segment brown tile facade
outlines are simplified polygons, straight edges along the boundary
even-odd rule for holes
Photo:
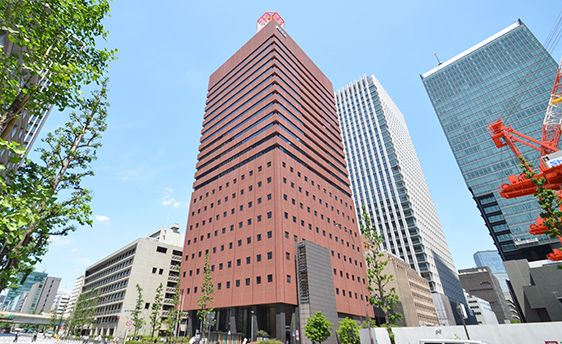
[[[298,306],[295,260],[295,243],[306,239],[330,250],[338,313],[364,316],[364,262],[361,248],[356,245],[361,243],[347,173],[331,83],[276,22],[271,21],[211,76],[194,184],[185,239],[181,288],[184,292],[183,310],[196,310],[202,282],[205,256],[209,254],[215,293],[214,308],[221,308],[279,304]]]

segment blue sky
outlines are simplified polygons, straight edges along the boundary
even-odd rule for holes
[[[472,254],[476,251],[495,248],[461,175],[423,86],[419,75],[435,67],[437,62],[433,54],[437,53],[441,61],[447,60],[521,19],[541,42],[545,42],[562,7],[559,1],[286,1],[180,1],[116,0],[111,3],[112,13],[105,23],[110,35],[106,46],[118,48],[118,59],[110,65],[109,126],[93,167],[96,175],[85,182],[85,186],[93,190],[94,227],[83,227],[66,237],[54,238],[44,261],[36,269],[63,278],[61,288],[71,289],[75,279],[90,265],[125,245],[161,227],[179,223],[184,231],[186,224],[209,76],[256,33],[256,20],[266,11],[277,11],[285,21],[285,29],[338,89],[364,74],[376,76],[404,114],[457,268],[474,267]],[[67,116],[53,112],[42,133],[63,124]],[[562,47],[550,52],[557,61],[562,53]]]

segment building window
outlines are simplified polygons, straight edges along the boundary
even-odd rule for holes
[[[290,253],[288,252],[286,252],[286,260],[290,260]]]
[[[267,234],[267,238],[272,238],[272,231],[268,231]]]
[[[256,259],[257,262],[260,262],[261,260],[261,254],[257,254]]]
[[[262,221],[262,217],[263,216],[259,215],[257,217],[257,222],[261,222]]]
[[[268,260],[271,260],[272,258],[272,252],[270,251],[271,252],[267,252],[267,256]]]
[[[240,280],[236,280],[236,287],[240,287]]]
[[[249,286],[250,284],[250,278],[246,278],[245,282],[246,286]]]
[[[267,183],[271,183],[271,177],[268,177],[267,179]]]
[[[262,198],[261,197],[257,199],[257,203],[260,204],[262,203]]]
[[[226,288],[229,289],[230,289],[230,281],[227,281],[226,284]]]
[[[261,234],[257,234],[257,241],[261,241],[262,237],[262,235]]]
[[[157,270],[157,268],[155,267],[153,267],[152,272],[154,274],[156,274]],[[187,259],[187,256],[186,257]]]
[[[285,276],[287,277],[287,283],[291,283],[291,276],[289,275]]]
[[[157,246],[156,251],[162,253],[167,253],[167,248],[159,246]]]
[[[267,217],[268,219],[272,217],[272,212],[271,211],[267,213]]]
[[[261,276],[257,276],[256,279],[256,284],[261,284]]]
[[[246,258],[246,263],[249,264],[251,263],[251,258],[249,257]]]
[[[270,274],[268,275],[267,276],[268,281],[270,284],[273,280],[273,276],[274,275]]]
[[[219,282],[217,285],[217,289],[220,290],[221,290],[222,286],[223,285]]]
[[[267,200],[271,200],[272,198],[272,194],[271,193],[267,195]]]
[[[239,266],[241,265],[241,259],[237,259],[236,261],[236,265]]]

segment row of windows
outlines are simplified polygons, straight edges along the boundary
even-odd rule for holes
[[[262,240],[262,234],[257,234],[256,237],[256,241],[259,241],[258,242]],[[252,237],[248,237],[247,236],[246,241],[247,244],[251,244],[252,240]],[[268,238],[272,238],[272,231],[268,231],[266,234]],[[233,242],[228,243],[228,249],[232,249],[233,247]],[[224,244],[219,247],[221,252],[225,250],[225,246]],[[237,241],[237,246],[242,246],[242,241],[241,239]],[[217,251],[217,247],[213,247],[212,249],[212,253],[216,253]],[[210,254],[209,249],[205,249],[205,255]],[[202,251],[198,251],[198,257],[202,257]],[[191,258],[192,259],[196,258],[195,257],[195,253],[192,253]],[[191,243],[191,239],[189,239],[187,243],[188,247]],[[193,244],[197,243],[197,238],[194,238]],[[189,255],[185,255],[185,259],[187,262]],[[225,233],[226,229],[227,228],[223,228],[223,234]],[[215,231],[215,235],[218,235],[217,231]],[[231,230],[233,230],[233,227],[231,227]],[[208,233],[209,237],[210,233]]]
[[[352,293],[352,291],[347,291],[347,293],[345,289],[342,289],[342,294],[345,298],[345,296],[349,296],[349,298],[353,298],[353,294],[355,295],[355,299],[358,299],[359,296],[362,301],[363,299],[363,295],[359,295],[356,293]],[[336,295],[340,295],[340,291],[339,288],[336,288]],[[368,299],[368,296],[365,296],[366,299]]]
[[[272,283],[273,281],[273,275],[269,273],[266,277],[268,283]],[[256,282],[254,282],[258,285],[262,284],[262,276],[256,276]],[[243,283],[247,286],[251,286],[251,278],[245,278],[245,282]],[[241,285],[241,279],[236,279],[234,285],[235,283],[235,287],[240,287]],[[225,288],[230,290],[231,286],[231,281],[226,281],[225,284]],[[223,284],[222,282],[218,282],[217,285],[217,290],[222,290]],[[286,275],[286,279],[287,283],[291,283],[291,275]],[[194,287],[193,292],[195,295],[198,291],[198,287]],[[187,294],[190,294],[191,290],[191,288],[187,288]]]
[[[121,260],[125,259],[125,258],[135,254],[136,250],[136,247],[133,248],[123,253],[116,257],[111,259],[96,267],[87,271],[86,272],[86,277],[88,277],[103,269],[116,263]],[[88,282],[88,280],[86,280],[86,285]]]

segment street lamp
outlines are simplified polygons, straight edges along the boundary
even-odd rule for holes
[[[362,293],[365,298],[364,303],[366,318],[368,322],[368,330],[369,334],[370,344],[374,344],[373,338],[370,325],[369,318],[367,302],[366,295],[364,287],[364,283],[362,283],[360,278],[359,283],[361,284],[362,292]],[[357,246],[355,239],[351,232],[346,229],[348,228],[344,228],[344,231],[350,235],[353,241],[353,245],[358,248],[360,246]],[[334,222],[334,226],[338,227],[340,229],[342,228],[342,224]],[[361,278],[361,271],[358,264],[357,266],[356,264],[358,271],[358,277]],[[356,254],[356,259],[357,257],[357,251]],[[360,259],[357,260],[361,261]]]

